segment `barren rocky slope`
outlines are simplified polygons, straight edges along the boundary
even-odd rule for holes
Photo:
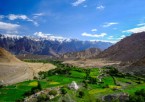
[[[33,79],[34,76],[37,76],[40,71],[47,71],[51,69],[55,68],[55,66],[51,64],[47,63],[48,64],[38,63],[27,63],[23,62],[18,59],[13,55],[4,49],[2,48],[0,48],[0,84],[9,85],[7,84],[12,84],[23,81]]]
[[[33,72],[26,64],[22,62],[13,55],[4,49],[2,48],[0,48],[0,80],[2,84],[11,84],[19,82],[30,79],[34,78],[33,77]]]
[[[107,49],[97,56],[99,58],[105,58],[111,60],[127,62],[135,62],[144,57],[145,57],[145,32],[141,32],[143,33],[138,33],[132,34],[132,35],[125,38],[121,40],[121,41]]]

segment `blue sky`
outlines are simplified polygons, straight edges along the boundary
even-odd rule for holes
[[[142,32],[140,31],[145,31],[145,0],[1,0],[0,5],[0,33],[4,34],[19,35],[29,35],[33,36],[33,35],[42,37],[51,36],[58,38],[62,37],[67,38],[71,38],[83,40],[89,40],[104,41],[115,42],[133,33]]]

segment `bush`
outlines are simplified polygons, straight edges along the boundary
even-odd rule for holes
[[[82,82],[84,83],[84,87],[87,88],[88,88],[88,82],[89,81],[85,80]]]
[[[49,96],[50,95],[56,96],[57,94],[57,90],[52,90],[49,92]]]
[[[89,77],[89,82],[92,84],[96,84],[97,82],[97,78]]]
[[[61,88],[61,94],[65,95],[67,93],[67,89],[65,88]]]
[[[145,102],[145,89],[141,89],[143,90],[136,91],[134,95],[132,95],[129,97],[129,101],[127,102]]]
[[[37,79],[36,80],[38,79],[35,75],[33,79]]]
[[[38,101],[39,102],[45,101],[49,100],[49,97],[45,94],[41,94],[37,97]]]
[[[3,85],[0,85],[0,88],[3,88]]]
[[[28,96],[32,95],[32,92],[30,91],[26,91],[28,92],[25,92],[23,96]]]
[[[17,102],[24,102],[24,99],[19,99],[17,100],[15,101]]]
[[[42,91],[42,88],[40,82],[38,80],[38,85],[37,86],[32,88],[31,91],[32,95],[33,94],[40,91],[41,89]]]
[[[79,97],[81,98],[85,95],[83,91],[79,91]]]

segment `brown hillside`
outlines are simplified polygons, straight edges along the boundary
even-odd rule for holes
[[[145,66],[145,57],[136,62],[131,65],[138,66]]]
[[[121,61],[130,62],[135,62],[144,57],[145,55],[145,32],[141,32],[143,33],[138,33],[132,34],[132,35],[125,38],[116,44],[107,49],[97,56],[100,58],[105,58],[111,60]]]
[[[13,55],[4,49],[2,48],[0,48],[0,62],[5,62],[3,63],[8,62],[8,63],[13,62],[11,63],[22,62]]]

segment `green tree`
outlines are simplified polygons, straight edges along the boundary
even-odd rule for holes
[[[89,69],[85,69],[86,77],[87,80],[90,76],[90,74],[91,70]]]
[[[129,96],[129,101],[127,102],[145,102],[145,89],[141,89],[143,90],[136,91],[134,95]]]

